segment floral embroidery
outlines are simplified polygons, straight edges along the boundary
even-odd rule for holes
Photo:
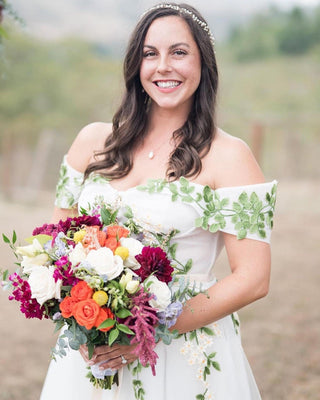
[[[59,173],[59,177],[58,182],[56,188],[56,199],[55,204],[62,208],[72,208],[77,202],[78,197],[82,187],[83,174],[79,172],[74,174],[70,173],[68,166],[65,161],[61,165]]]
[[[196,190],[197,186],[182,176],[179,181],[170,183],[164,180],[149,180],[147,184],[139,187],[137,189],[151,193],[160,193],[166,186],[171,193],[172,201],[180,200],[187,203],[195,203],[202,212],[202,215],[195,220],[195,226],[200,227],[213,233],[224,229],[227,224],[227,220],[231,220],[238,239],[242,239],[247,237],[248,233],[255,234],[262,239],[266,239],[266,230],[273,228],[273,218],[276,199],[276,189],[278,185],[274,184],[270,192],[267,192],[264,199],[260,199],[256,192],[252,192],[250,196],[245,190],[241,192],[237,200],[230,205],[230,198],[221,198],[217,190],[213,190],[208,186],[203,186],[201,190]]]

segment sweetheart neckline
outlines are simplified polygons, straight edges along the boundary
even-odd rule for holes
[[[165,182],[166,184],[175,183],[180,183],[179,179],[175,181],[171,182],[163,178],[149,178],[145,183],[133,186],[123,190],[118,189],[111,184],[111,180],[104,176],[98,173],[92,173],[92,175],[88,178],[90,181],[90,177],[98,176],[103,179],[104,183],[108,185],[113,190],[118,193],[124,193],[129,192],[135,190],[140,190],[137,188],[147,186],[151,182]],[[192,185],[197,186],[202,188],[202,191],[205,187],[209,187],[211,191],[215,192],[216,191],[220,191],[234,189],[244,188],[244,190],[247,188],[257,187],[269,184],[272,185],[279,183],[277,180],[268,181],[254,184],[241,185],[229,186],[221,187],[216,189],[212,189],[209,185],[204,185],[200,183],[192,181],[184,177],[182,178],[186,180]],[[75,169],[68,163],[67,159],[67,155],[65,155],[64,160],[65,164],[72,170],[77,174],[83,177],[84,173]]]
[[[123,190],[120,190],[113,186],[108,178],[106,178],[102,175],[96,174],[95,175],[103,178],[105,184],[109,186],[112,190],[118,193],[125,193],[136,190],[140,188],[146,187],[149,183],[154,182],[161,182],[178,184],[181,182],[178,180],[172,182],[168,182],[168,181],[162,178],[149,178],[145,183],[133,186]],[[202,191],[205,187],[209,187],[212,192],[221,191],[230,189],[249,188],[257,187],[270,184],[274,185],[278,183],[277,180],[253,184],[244,185],[232,186],[221,187],[216,189],[212,189],[209,185],[204,185],[200,183],[188,180],[187,178],[183,178],[188,181],[190,185],[198,186],[202,188]]]

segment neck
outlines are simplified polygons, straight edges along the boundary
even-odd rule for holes
[[[155,132],[159,131],[166,132],[170,133],[170,137],[173,132],[179,128],[184,124],[188,117],[189,109],[180,110],[172,109],[166,109],[159,107],[156,105],[152,105],[149,113],[148,124],[148,130],[151,132]]]

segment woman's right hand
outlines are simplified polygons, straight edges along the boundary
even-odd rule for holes
[[[86,345],[81,345],[79,351],[85,361],[88,365],[93,365],[101,362],[100,370],[109,369],[119,370],[127,364],[131,363],[138,359],[138,357],[134,351],[137,345],[125,345],[115,344],[111,346],[105,345],[95,347],[93,354],[91,359],[89,359],[88,349]]]

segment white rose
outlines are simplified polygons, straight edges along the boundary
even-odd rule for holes
[[[121,246],[126,247],[129,251],[129,255],[124,262],[124,265],[132,269],[136,269],[140,268],[140,264],[138,262],[135,258],[135,256],[141,253],[144,246],[143,246],[141,242],[135,239],[131,238],[121,238],[120,240]]]
[[[33,257],[37,255],[38,254],[43,252],[43,248],[38,240],[35,238],[34,240],[33,238],[33,243],[31,245],[23,246],[18,246],[16,249],[17,254],[24,256],[31,257]]]
[[[149,302],[151,306],[159,311],[164,311],[168,306],[171,302],[171,294],[170,290],[165,282],[160,281],[154,276],[150,276],[144,283],[144,284],[148,289],[151,293],[155,295],[155,298],[149,301]]]
[[[110,280],[115,278],[120,275],[123,270],[123,261],[121,257],[116,255],[114,256],[112,251],[106,247],[102,247],[96,250],[92,250],[87,254],[86,260],[95,271],[100,275],[107,275],[107,279]]]
[[[32,270],[28,280],[31,289],[32,297],[36,299],[41,306],[46,301],[53,298],[60,299],[61,280],[55,281],[53,277],[54,266],[44,267],[46,266],[35,266]]]
[[[25,256],[22,257],[21,266],[23,268],[23,272],[27,274],[31,273],[33,268],[36,266],[44,266],[44,265],[48,260],[49,258],[47,254],[45,253],[41,253],[43,254],[39,254],[33,257]]]
[[[79,263],[80,263],[86,259],[86,252],[82,244],[82,243],[79,242],[73,249],[70,253],[69,255],[69,259],[73,267],[74,265],[74,267]]]

